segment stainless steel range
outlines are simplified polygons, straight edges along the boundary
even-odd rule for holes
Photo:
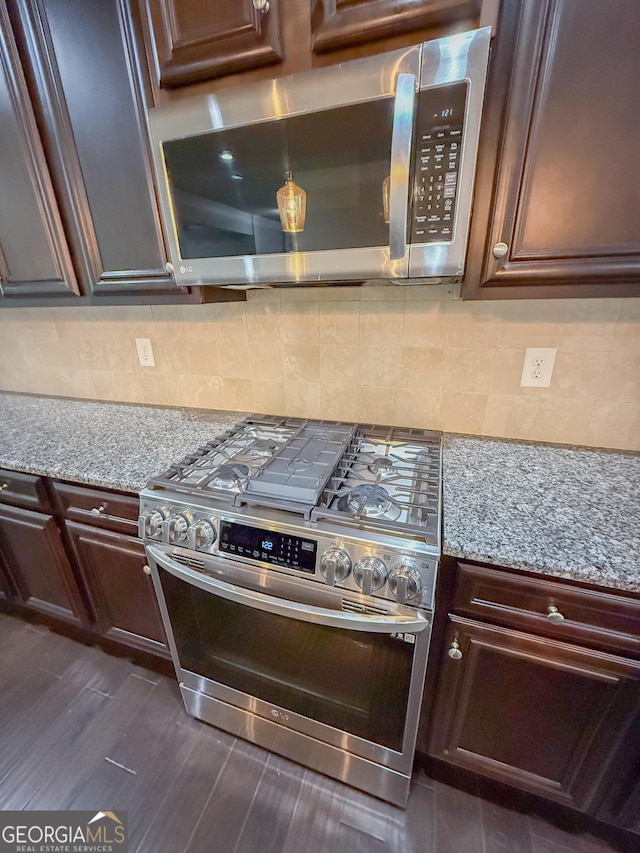
[[[143,539],[185,705],[194,716],[396,804],[404,805],[407,799],[430,640],[441,523],[441,440],[438,432],[259,416],[248,418],[151,481],[141,493],[140,535]]]

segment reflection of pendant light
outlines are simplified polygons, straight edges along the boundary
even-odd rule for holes
[[[306,192],[294,182],[292,173],[288,172],[284,186],[276,192],[277,202],[283,232],[298,233],[304,230],[306,214]]]
[[[390,176],[387,176],[384,180],[382,185],[383,201],[384,223],[390,223]]]

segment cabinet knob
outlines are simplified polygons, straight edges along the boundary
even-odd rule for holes
[[[554,624],[559,624],[564,621],[565,617],[559,610],[556,606],[550,605],[547,610],[547,620]]]
[[[463,658],[463,653],[460,648],[458,640],[457,639],[452,642],[450,647],[448,651],[448,656],[453,660],[459,660]]]
[[[143,572],[148,575],[150,575],[152,570],[151,569],[149,565],[144,565],[143,568]]]
[[[493,250],[493,254],[496,259],[499,259],[503,257],[507,254],[509,248],[507,244],[503,242],[499,242],[494,245]]]
[[[106,510],[106,503],[102,503],[99,507],[95,507],[91,509],[91,513],[97,516],[99,516],[103,514]]]
[[[253,0],[253,5],[255,10],[264,14],[266,14],[269,10],[269,0]]]
[[[5,482],[1,482],[3,483],[0,483],[0,491],[7,490],[5,489],[9,488],[9,484]]]

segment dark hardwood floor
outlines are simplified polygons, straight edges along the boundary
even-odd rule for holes
[[[130,853],[381,853],[604,853],[612,848],[600,840],[577,830],[561,829],[533,815],[505,808],[419,775],[414,781],[407,811],[390,806],[190,718],[184,711],[176,682],[118,658],[0,612],[0,809],[65,809],[128,810]]]

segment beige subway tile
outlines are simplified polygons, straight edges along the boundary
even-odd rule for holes
[[[283,348],[281,343],[276,343],[266,342],[262,343],[254,342],[249,346],[249,354],[252,379],[276,380],[283,380]]]
[[[484,421],[483,434],[511,438],[529,438],[536,417],[540,402],[539,398],[524,397],[507,395],[492,395],[488,397]]]
[[[342,301],[338,302],[329,301],[318,303],[319,342],[326,344],[331,343],[352,344],[357,345],[359,341],[359,321],[360,303],[353,301]]]
[[[55,383],[53,387],[53,393],[66,396],[91,399],[96,397],[96,392],[93,384],[91,371],[85,369],[63,368],[55,371]]]
[[[446,353],[443,384],[444,390],[448,392],[468,392],[489,394],[491,390],[493,377],[493,364],[494,350],[488,349],[465,349],[449,348]]]
[[[399,346],[359,346],[359,384],[368,387],[384,387],[385,389],[397,387],[401,368],[401,357],[402,351]]]
[[[319,342],[318,301],[298,301],[283,303],[281,316],[282,324],[282,336],[284,343],[293,342],[313,344]]]
[[[602,356],[604,365],[597,394],[597,399],[604,401],[640,402],[640,353],[612,352]]]
[[[556,330],[556,341],[554,345],[564,351],[607,351],[611,349],[616,327],[615,322],[595,322],[588,323],[559,323]]]
[[[142,396],[142,401],[147,404],[175,406],[176,405],[194,405],[196,404],[183,403],[177,399],[177,395],[188,394],[191,386],[190,382],[191,378],[190,374],[163,373],[155,370],[148,369],[137,374],[137,378],[140,385]]]
[[[587,440],[587,429],[593,405],[592,400],[567,400],[546,398],[539,401],[539,406],[533,426],[529,437],[534,440],[571,444],[585,444]]]
[[[320,369],[320,346],[312,344],[289,343],[284,346],[284,376],[285,380],[313,382],[319,381]]]
[[[423,390],[404,388],[398,391],[396,395],[396,413],[397,423],[402,426],[426,429],[440,429],[441,392],[437,390]]]
[[[308,287],[297,285],[292,287],[285,287],[280,290],[280,300],[283,305],[283,310],[286,303],[317,303],[318,299],[318,287]]]
[[[317,294],[319,302],[354,301],[360,301],[360,296],[361,288],[358,286],[339,285],[339,286],[317,287]]]
[[[153,370],[167,374],[171,373],[186,374],[190,372],[190,363],[185,341],[172,335],[153,336],[153,333],[148,336],[151,341],[154,356],[155,368],[138,365],[137,369],[144,371]]]
[[[329,344],[319,346],[319,380],[324,384],[343,385],[358,384],[359,378],[359,348],[354,345]]]
[[[415,302],[408,300],[405,304],[403,321],[402,340],[402,346],[418,346],[430,348],[443,348],[447,346],[451,308],[451,302],[440,300]]]
[[[366,423],[400,425],[397,413],[397,396],[403,392],[391,387],[383,388],[359,386],[359,410],[358,419]]]
[[[595,401],[587,431],[588,445],[633,450],[640,450],[640,408],[636,403]]]
[[[623,299],[619,316],[616,325],[612,341],[612,349],[616,351],[640,353],[640,297]]]
[[[399,345],[401,339],[404,313],[404,303],[400,304],[376,301],[360,303],[360,345],[373,345],[386,346]]]
[[[210,408],[226,410],[248,411],[252,410],[252,380],[242,379],[224,378],[216,376],[195,375],[188,377],[185,381],[185,390],[180,404],[198,408]]]
[[[285,400],[285,387],[284,382],[280,381],[260,380],[253,379],[252,382],[252,404],[251,409],[259,413],[280,415],[285,413],[286,409]]]
[[[252,302],[246,304],[246,317],[248,338],[249,342],[282,341],[282,329],[280,303],[264,302]]]
[[[484,394],[458,393],[443,392],[441,404],[441,429],[451,432],[482,434],[487,403],[488,395]]]
[[[187,362],[189,366],[189,370],[192,374],[209,375],[215,375],[219,373],[218,356],[218,345],[214,338],[206,339],[196,337],[185,339],[184,345],[187,357]]]
[[[139,377],[133,373],[121,372],[110,370],[92,370],[91,375],[97,399],[103,400],[128,402],[135,403],[143,401],[142,389]]]
[[[377,302],[404,302],[404,287],[401,285],[394,285],[388,281],[380,280],[371,280],[363,283],[360,289],[360,302],[367,302],[373,301]]]
[[[284,382],[285,404],[285,414],[291,416],[309,418],[321,418],[320,386],[318,382],[297,380]]]
[[[486,349],[495,348],[498,336],[498,328],[501,320],[498,308],[494,305],[482,302],[459,302],[453,301],[451,305],[447,341],[449,347],[472,349]]]
[[[246,341],[235,344],[230,344],[223,341],[217,341],[218,372],[221,377],[228,378],[251,378],[251,363],[249,355],[249,346]]]
[[[332,420],[357,421],[359,417],[359,391],[357,385],[347,385],[327,383],[321,383],[319,387],[319,417]]]
[[[401,351],[401,369],[399,379],[400,386],[406,389],[410,388],[423,391],[430,390],[441,390],[443,382],[445,358],[445,350],[419,347],[403,347]]]
[[[421,284],[417,285],[403,285],[402,287],[406,302],[429,300],[440,300],[451,301],[455,296],[455,285],[449,284]]]
[[[564,399],[593,399],[598,388],[604,365],[603,353],[595,352],[566,352],[558,351],[556,358],[550,387],[543,392],[543,396]]]
[[[259,288],[253,288],[247,291],[247,303],[270,302],[280,302],[282,289],[277,287],[263,287]]]

